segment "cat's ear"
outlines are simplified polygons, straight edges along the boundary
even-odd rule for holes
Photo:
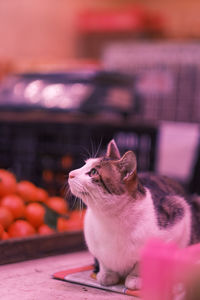
[[[128,182],[132,180],[136,175],[137,171],[137,162],[135,154],[131,151],[127,151],[123,156],[118,162],[121,174],[124,182]]]
[[[120,155],[119,149],[118,148],[113,138],[109,143],[107,147],[106,157],[108,157],[114,160],[115,160],[118,159],[116,160],[120,159],[121,156]]]

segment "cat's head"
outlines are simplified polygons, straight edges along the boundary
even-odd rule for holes
[[[115,199],[120,198],[115,196],[128,195],[126,194],[132,195],[136,192],[138,183],[137,174],[137,163],[135,154],[131,151],[126,152],[121,158],[117,145],[114,140],[111,140],[107,147],[107,151],[105,156],[97,158],[91,158],[87,160],[84,166],[78,169],[74,170],[69,173],[69,186],[72,193],[79,198],[81,198],[86,205],[95,204],[93,203],[98,202],[98,206],[100,203],[105,204],[105,201],[110,201],[115,198]]]

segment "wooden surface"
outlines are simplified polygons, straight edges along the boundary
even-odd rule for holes
[[[0,241],[0,265],[10,263],[28,260],[31,259],[39,258],[47,256],[61,254],[86,249],[86,247],[82,231],[76,231],[72,232],[55,233],[48,235],[37,235],[24,238],[17,238],[9,239],[4,241]]]
[[[0,267],[0,299],[3,300],[62,300],[104,300],[113,299],[117,300],[130,299],[139,299],[134,297],[119,294],[73,284],[58,280],[52,279],[52,274],[59,271],[79,266],[85,264],[90,264],[94,261],[89,253],[85,251],[81,252],[78,252],[39,259],[23,262],[1,266]]]

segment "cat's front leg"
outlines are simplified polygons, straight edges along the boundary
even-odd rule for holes
[[[100,264],[100,270],[97,275],[97,279],[98,283],[99,283],[104,286],[108,286],[117,284],[120,280],[119,274],[111,270],[108,270],[101,262]]]
[[[132,271],[129,273],[125,279],[125,284],[126,288],[130,289],[135,290],[141,289],[141,279],[142,278],[138,277],[138,263],[136,263]]]

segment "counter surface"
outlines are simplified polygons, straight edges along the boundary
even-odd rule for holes
[[[1,300],[38,300],[42,299],[47,300],[91,300],[104,300],[113,299],[118,300],[127,299],[133,299],[133,297],[128,296],[82,286],[58,280],[52,278],[52,274],[59,271],[83,265],[91,264],[93,260],[91,256],[88,252],[84,251],[82,252],[78,252],[62,255],[33,260],[17,263],[0,266],[0,295]]]

